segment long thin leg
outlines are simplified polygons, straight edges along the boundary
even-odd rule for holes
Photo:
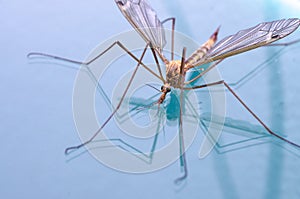
[[[163,82],[165,84],[166,81],[165,80],[163,77],[162,72],[158,59],[158,57],[157,57],[155,49],[153,48],[151,42],[150,44],[150,48],[152,53],[157,66],[157,68],[159,72],[160,78]]]
[[[183,89],[180,89],[180,107],[179,126],[179,138],[180,158],[181,166],[183,166],[184,170],[184,171],[183,175],[175,180],[175,183],[178,184],[183,180],[187,178],[188,174],[186,159],[185,149],[183,133],[183,125],[182,118],[183,110],[182,112],[183,104]],[[185,58],[186,48],[184,48],[183,51],[181,63],[180,72],[180,76],[179,81],[182,81],[184,78],[184,66]]]
[[[129,55],[137,62],[141,61],[121,43],[122,42],[116,41],[114,43],[109,46],[109,47],[92,59],[86,62],[84,62],[73,60],[70,59],[57,56],[44,53],[36,52],[32,52],[27,55],[28,58],[33,58],[36,56],[40,56],[52,58],[57,60],[66,61],[72,63],[83,65],[88,65],[90,64],[106,53],[112,48],[116,45],[120,47],[122,49]],[[142,66],[152,74],[161,80],[164,81],[164,79],[163,79],[152,70],[148,67],[142,62],[139,64]],[[147,48],[149,45],[150,44],[147,44]]]
[[[283,137],[273,132],[258,116],[245,104],[242,100],[233,90],[224,80],[220,80],[222,81],[219,81],[208,84],[196,86],[189,88],[182,88],[185,90],[189,90],[202,88],[211,86],[223,84],[230,92],[243,106],[263,127],[272,135],[298,148],[300,148],[300,145],[297,144],[291,141],[290,141]]]
[[[175,26],[176,18],[172,17],[173,18],[168,18],[162,21],[162,25],[163,24],[166,22],[171,20],[172,22],[172,34],[171,38],[172,36],[171,41],[172,39],[171,44],[171,60],[174,60],[174,48],[175,34],[174,36],[175,32],[174,33],[175,29]]]
[[[138,69],[142,62],[142,60],[145,54],[148,47],[148,45],[147,44],[139,60],[138,59],[138,63],[131,77],[119,102],[114,110],[104,123],[102,125],[93,135],[90,139],[79,145],[71,147],[66,148],[65,150],[65,154],[69,154],[71,150],[72,151],[78,149],[87,144],[91,142],[101,131],[105,126],[111,119],[120,107],[126,95],[133,80],[136,74]]]
[[[186,158],[185,149],[183,133],[183,127],[182,118],[183,110],[182,112],[183,100],[183,91],[181,88],[180,93],[180,108],[179,125],[179,138],[180,152],[180,156],[181,166],[183,165],[184,172],[183,175],[175,180],[175,183],[178,184],[183,181],[183,180],[187,178],[188,174]]]
[[[159,63],[158,58],[156,53],[160,54],[160,56],[162,59],[163,55],[161,55],[161,52],[156,52],[152,45],[151,44],[150,42],[150,47],[155,61],[160,75],[161,79],[165,85],[166,81],[165,80],[163,77],[161,68]],[[175,22],[175,18],[168,18],[163,21],[162,20],[162,24],[163,24],[171,20],[172,22],[172,35],[171,52],[171,60],[175,59],[174,58],[174,38]],[[165,62],[166,65],[166,62],[169,62],[165,59],[162,60]]]
[[[96,140],[100,142],[105,141],[107,141],[118,142],[114,145],[126,151],[130,151],[128,149],[135,151],[136,152],[131,154],[133,155],[145,162],[149,164],[151,164],[153,157],[155,153],[156,146],[158,141],[159,131],[161,127],[161,121],[160,119],[156,129],[156,134],[155,134],[153,142],[150,148],[150,153],[146,153],[139,149],[131,145],[123,140],[119,138],[113,138],[106,140]],[[159,118],[162,117],[162,112],[160,112]],[[142,157],[136,154],[137,153],[142,155]]]

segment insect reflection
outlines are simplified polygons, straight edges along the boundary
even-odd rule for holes
[[[120,100],[115,108],[106,120],[90,139],[76,146],[69,147],[64,151],[67,154],[92,142],[95,138],[112,118],[121,106],[139,68],[142,67],[157,78],[161,80],[162,84],[159,97],[151,106],[159,106],[164,103],[166,96],[170,93],[172,89],[179,89],[179,116],[178,120],[179,126],[179,137],[180,159],[183,166],[183,174],[174,181],[178,183],[185,179],[188,175],[185,153],[185,147],[183,137],[184,132],[182,115],[183,111],[184,91],[199,89],[219,85],[223,85],[261,125],[272,135],[300,149],[299,145],[275,133],[248,107],[227,83],[223,80],[200,85],[191,85],[201,78],[219,64],[223,60],[228,57],[256,48],[267,45],[280,39],[285,37],[295,31],[300,26],[300,20],[296,18],[284,19],[268,22],[261,23],[253,27],[240,31],[235,34],[226,37],[217,43],[217,39],[219,28],[212,34],[210,38],[193,53],[189,56],[186,56],[186,48],[182,49],[181,60],[174,60],[174,40],[175,18],[169,18],[163,21],[158,18],[156,13],[146,0],[115,0],[116,4],[124,16],[127,20],[145,41],[146,45],[140,58],[137,57],[124,46],[121,42],[117,41],[112,44],[104,51],[87,62],[80,62],[43,53],[33,52],[27,55],[30,58],[37,56],[43,56],[70,62],[77,64],[82,64],[87,66],[96,60],[115,46],[117,46],[122,49],[137,62],[137,64]],[[165,31],[163,24],[170,21],[172,24],[172,30],[171,59],[169,60],[164,54],[164,48],[166,44]],[[157,73],[143,63],[144,56],[147,50],[150,50],[154,58],[158,71]],[[202,72],[193,78],[188,80],[186,78],[186,73],[196,68]],[[207,63],[213,63],[207,68],[200,67]],[[162,70],[164,68],[166,76],[164,76]],[[162,62],[164,67],[161,66]]]

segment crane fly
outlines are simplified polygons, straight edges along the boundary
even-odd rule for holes
[[[159,106],[164,103],[167,95],[173,89],[180,89],[180,105],[179,128],[179,136],[182,140],[180,143],[180,157],[184,164],[184,170],[182,175],[174,181],[177,183],[187,178],[188,173],[186,163],[184,142],[183,138],[182,103],[184,90],[193,90],[218,85],[223,85],[260,124],[272,135],[285,142],[300,149],[299,145],[275,133],[248,107],[227,83],[223,80],[206,84],[193,86],[187,86],[202,77],[223,60],[228,57],[263,46],[264,46],[283,38],[295,31],[300,26],[300,19],[296,18],[283,19],[274,21],[261,23],[253,27],[240,31],[235,34],[226,37],[220,41],[216,43],[219,30],[219,28],[213,33],[207,41],[188,57],[186,57],[186,47],[182,49],[181,60],[174,60],[174,40],[175,18],[168,18],[162,21],[159,19],[155,11],[146,0],[115,0],[116,5],[127,20],[145,41],[146,45],[140,58],[138,58],[125,47],[121,42],[117,41],[112,44],[105,50],[92,59],[86,62],[82,62],[43,53],[33,52],[28,54],[29,59],[36,56],[43,56],[79,64],[89,65],[108,51],[115,46],[117,46],[122,49],[137,62],[137,64],[121,98],[116,107],[98,130],[93,135],[90,139],[76,146],[68,147],[65,151],[65,155],[92,142],[119,109],[134,78],[139,67],[143,67],[163,82],[160,90],[161,94],[155,105]],[[165,30],[163,24],[170,21],[172,24],[171,60],[167,59],[163,53],[166,42]],[[148,48],[150,49],[155,61],[158,70],[158,74],[143,63],[143,58]],[[197,76],[190,80],[186,81],[186,73],[193,68],[198,67],[207,63],[212,63],[209,67],[205,69]],[[159,58],[166,67],[165,78],[163,75]]]

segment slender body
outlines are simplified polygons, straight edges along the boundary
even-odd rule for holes
[[[175,18],[171,18],[161,21],[154,10],[146,0],[115,0],[116,4],[124,16],[127,20],[146,42],[145,48],[140,58],[138,58],[124,46],[121,42],[117,41],[110,45],[108,48],[92,59],[86,62],[82,62],[43,53],[33,52],[28,54],[29,59],[38,56],[47,57],[77,64],[83,64],[89,69],[88,65],[116,46],[122,49],[133,59],[137,62],[135,69],[124,91],[118,104],[111,114],[89,140],[87,140],[80,145],[69,147],[65,150],[65,155],[88,144],[93,141],[111,119],[120,107],[135,76],[139,67],[142,67],[158,78],[162,81],[161,91],[161,95],[157,102],[158,106],[163,103],[168,93],[174,88],[180,89],[180,106],[179,131],[180,159],[184,169],[183,175],[175,180],[176,184],[187,178],[188,174],[186,163],[184,142],[183,138],[182,111],[183,90],[189,90],[202,88],[222,84],[263,127],[273,136],[290,144],[295,147],[300,148],[300,145],[290,141],[274,132],[250,109],[224,80],[207,84],[190,87],[185,86],[198,79],[215,67],[225,58],[266,45],[285,37],[295,31],[300,26],[300,20],[296,18],[284,19],[268,22],[261,23],[257,25],[228,36],[216,43],[219,28],[214,32],[210,38],[191,55],[186,59],[184,47],[181,60],[174,60],[174,40]],[[171,60],[169,61],[163,54],[163,49],[166,44],[165,35],[163,24],[169,21],[172,21],[172,29]],[[210,66],[197,76],[191,80],[185,82],[185,76],[188,70],[212,62]],[[142,61],[147,49],[150,49],[157,65],[158,73],[154,72],[151,68],[147,67]],[[159,59],[165,64],[166,72],[166,77],[163,77]],[[299,41],[289,42],[291,44]]]
[[[159,104],[163,103],[167,93],[170,92],[172,87],[175,88],[184,88],[185,84],[185,77],[186,73],[189,69],[194,67],[193,64],[196,61],[203,58],[206,54],[213,46],[216,42],[219,29],[217,29],[213,34],[208,41],[203,44],[198,50],[183,63],[182,64],[182,60],[179,60],[165,61],[166,69],[166,82],[161,88],[162,95],[158,101],[158,105]],[[181,66],[183,69],[182,73],[181,71]],[[163,60],[167,60],[165,57]]]

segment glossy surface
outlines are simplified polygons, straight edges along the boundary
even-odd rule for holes
[[[119,172],[102,165],[87,152],[76,156],[64,156],[64,148],[80,143],[73,120],[72,105],[72,97],[73,87],[78,67],[71,64],[59,65],[48,60],[30,61],[26,58],[27,53],[34,51],[45,52],[82,61],[98,45],[113,35],[131,28],[113,1],[47,1],[39,2],[29,0],[25,1],[0,1],[1,57],[2,63],[0,76],[1,104],[0,109],[1,163],[0,196],[7,198],[154,198],[299,198],[300,169],[300,151],[269,138],[245,140],[254,137],[250,132],[261,128],[249,124],[258,125],[255,121],[238,103],[231,95],[227,94],[227,125],[217,148],[205,158],[200,160],[198,154],[204,130],[200,129],[194,142],[187,152],[187,159],[189,175],[186,182],[179,187],[172,182],[180,175],[179,161],[161,170],[146,174],[131,174]],[[223,79],[230,83],[238,82],[237,86],[233,86],[239,95],[272,129],[283,134],[296,143],[300,143],[299,106],[300,97],[298,77],[300,73],[299,62],[300,43],[287,47],[267,47],[232,57],[220,64],[219,69]],[[152,0],[151,4],[161,19],[175,15],[177,30],[186,34],[201,44],[206,41],[216,28],[221,24],[220,38],[233,34],[240,30],[251,27],[261,22],[287,18],[300,17],[300,2],[295,0],[293,5],[279,1],[244,1],[240,3],[236,1],[209,1],[200,3],[192,0],[168,1]],[[108,75],[102,86],[110,97],[114,84],[122,74],[133,68],[123,63],[122,68],[118,71],[114,68],[106,71]],[[201,113],[207,112],[208,94],[203,92],[200,107]],[[300,30],[293,34],[283,41],[289,41],[300,38]],[[104,108],[103,118],[111,112],[103,103],[95,106]],[[171,120],[176,111],[170,109],[167,117]],[[243,128],[248,127],[248,132],[237,130],[239,126]],[[113,122],[107,129],[117,129]],[[151,94],[155,94],[155,90],[150,89]],[[146,148],[144,144],[139,145]]]

